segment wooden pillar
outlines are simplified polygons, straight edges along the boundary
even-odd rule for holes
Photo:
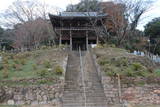
[[[72,52],[72,31],[70,29],[70,49]]]
[[[99,43],[99,38],[97,34],[97,41],[96,39],[97,44],[96,42],[97,46]]]
[[[62,42],[62,31],[60,31],[59,43],[59,46],[61,46]]]
[[[88,31],[86,31],[86,48],[88,51]]]

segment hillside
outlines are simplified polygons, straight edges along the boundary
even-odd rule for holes
[[[4,85],[2,84],[9,85],[30,85],[47,83],[51,83],[53,82],[52,79],[55,80],[62,76],[64,70],[63,69],[64,62],[66,57],[67,57],[67,54],[61,50],[59,50],[56,48],[46,48],[42,49],[29,52],[22,52],[17,54],[15,53],[11,53],[3,52],[1,53],[2,57],[2,61],[0,67],[0,81],[1,81],[0,85]],[[43,80],[41,82],[40,78],[45,78],[48,80]],[[30,83],[29,81],[33,81],[33,84],[32,82]],[[47,79],[51,78],[50,80]],[[21,82],[18,82],[19,81]]]
[[[128,106],[125,107],[158,107],[160,104],[160,68],[159,64],[153,62],[148,59],[149,58],[134,55],[123,49],[107,46],[99,46],[93,50],[95,55],[96,61],[98,65],[99,66],[96,67],[100,69],[98,71],[101,76],[101,82],[102,82],[106,97],[110,100],[109,103],[111,107],[118,107],[121,105],[115,105],[120,102],[124,102],[122,103]]]
[[[117,74],[119,74],[122,78],[126,79],[123,81],[126,82],[126,80],[128,77],[130,81],[131,80],[130,78],[139,78],[142,83],[142,79],[144,83],[155,83],[159,84],[160,74],[160,68],[159,64],[153,62],[147,58],[146,57],[134,55],[130,53],[126,50],[118,48],[106,47],[102,47],[104,48],[95,48],[94,51],[96,55],[98,64],[101,66],[101,70],[104,71],[107,76],[109,76],[113,77]],[[133,81],[131,81],[131,82],[135,82]]]

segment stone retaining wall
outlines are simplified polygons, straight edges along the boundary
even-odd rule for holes
[[[62,90],[63,84],[59,85],[61,84],[57,84],[53,85],[48,85],[32,86],[20,86],[10,87],[6,86],[4,87],[0,87],[0,99],[1,103],[5,104],[14,105],[32,104],[44,104],[53,103],[51,104],[55,103],[56,104],[60,102],[62,94]]]
[[[12,83],[19,82],[19,83],[28,81],[26,82],[32,83],[28,86],[8,86],[0,86],[0,104],[17,105],[22,105],[26,104],[28,105],[47,104],[51,104],[56,106],[57,107],[61,107],[62,100],[61,100],[63,93],[65,78],[64,78],[65,76],[68,59],[68,55],[63,62],[61,64],[64,70],[63,75],[63,76],[59,78],[41,78],[33,79],[35,78],[29,79],[16,80],[4,81],[0,81],[3,82],[8,82],[12,84]],[[48,80],[53,81],[53,85],[31,85],[34,83],[38,81],[42,81],[44,80]]]

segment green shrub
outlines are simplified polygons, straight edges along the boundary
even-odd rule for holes
[[[16,64],[20,64],[20,63],[19,59],[15,58],[14,59],[14,63]]]
[[[132,66],[133,66],[133,70],[138,71],[142,69],[143,69],[143,65],[139,63],[133,63]]]
[[[63,71],[63,68],[61,66],[57,65],[56,67],[55,65],[55,73],[59,75],[62,75]]]
[[[49,60],[45,60],[43,64],[44,64],[45,68],[51,68],[51,62],[50,64]]]
[[[41,69],[43,70],[38,70],[37,73],[40,77],[46,77],[48,74],[48,70],[46,69]]]
[[[101,59],[97,62],[100,63],[98,64],[102,66],[109,63],[110,62],[105,59]]]
[[[25,59],[20,59],[20,64],[25,65],[26,61]]]
[[[48,80],[41,80],[37,82],[40,84],[44,84],[48,83]]]
[[[114,71],[107,71],[106,74],[111,77],[116,76],[117,73]]]
[[[35,64],[32,65],[33,70],[37,70],[37,65]]]
[[[128,66],[129,63],[127,58],[125,57],[121,59],[121,62],[122,66]]]
[[[131,69],[130,68],[126,69],[124,72],[123,70],[123,75],[127,76],[128,77],[135,77],[136,76],[134,71]]]
[[[113,67],[112,69],[111,65],[107,64],[106,63],[103,67],[104,72],[113,71]]]
[[[144,72],[146,71],[135,71],[136,76],[140,76],[145,77],[147,72],[148,71]]]
[[[114,58],[111,59],[111,64],[112,62],[115,66],[120,67],[124,66],[128,66],[129,63],[127,58],[125,57],[123,57],[121,58],[116,59]]]

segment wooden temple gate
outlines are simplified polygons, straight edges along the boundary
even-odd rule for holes
[[[97,33],[96,32],[97,28],[102,26],[102,21],[100,20],[104,20],[106,17],[107,16],[103,14],[99,15],[98,14],[97,12],[63,12],[58,15],[53,15],[49,14],[49,16],[53,26],[53,29],[57,35],[57,38],[59,45],[64,44],[70,45],[70,49],[73,50],[78,50],[78,49],[80,46],[82,50],[88,50],[88,45],[91,44],[97,44],[99,40],[99,37]]]

